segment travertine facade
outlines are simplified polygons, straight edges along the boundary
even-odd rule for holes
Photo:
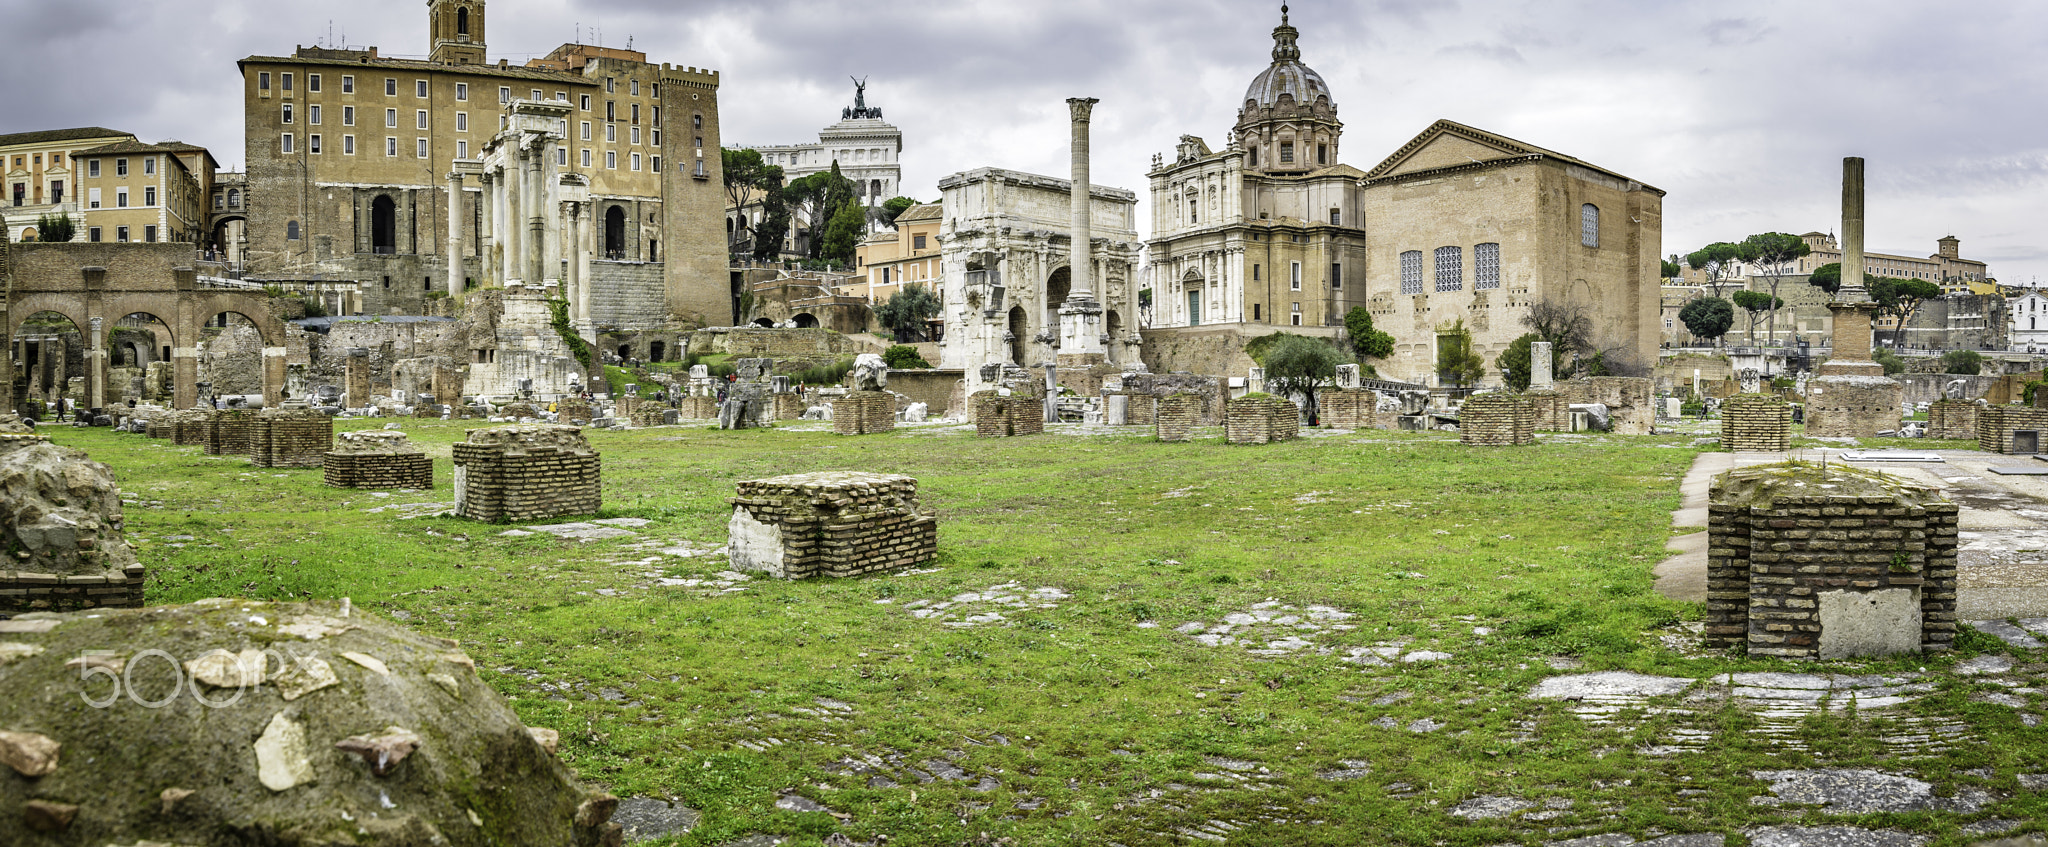
[[[730,523],[729,559],[733,568],[788,580],[818,576],[847,577],[911,567],[931,560],[936,554],[937,517],[918,511],[916,479],[907,476],[844,472],[823,472],[741,482],[732,503],[735,507]]]
[[[1717,477],[1710,492],[1707,644],[1718,647],[1746,645],[1749,655],[1824,659],[1950,649],[1955,633],[1957,509],[1932,488],[1836,464],[1828,467],[1792,464],[1740,469]]]
[[[507,522],[596,513],[602,506],[600,458],[576,426],[518,425],[468,431],[468,440],[453,446],[456,515],[485,522]]]

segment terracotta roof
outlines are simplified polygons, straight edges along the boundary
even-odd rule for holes
[[[116,154],[151,153],[170,153],[185,152],[204,149],[182,144],[150,144],[131,139],[104,146],[78,151],[73,154],[74,158],[80,157]]]
[[[909,207],[902,212],[895,220],[898,225],[912,221],[937,220],[942,218],[942,206],[938,204],[920,204]]]
[[[1475,166],[1484,167],[1519,158],[1545,158],[1590,169],[1627,182],[1637,182],[1646,190],[1661,197],[1666,194],[1663,190],[1641,183],[1615,171],[1573,157],[1501,135],[1448,120],[1438,120],[1364,176],[1367,182],[1393,177],[1392,171],[1411,155],[1435,138],[1445,135],[1455,136],[1499,149],[1510,155],[1506,158],[1400,174],[1402,178],[1412,177],[1419,173],[1431,173]]]
[[[57,130],[48,130],[0,135],[0,146],[7,146],[33,144],[41,144],[88,139],[126,136],[132,137],[131,133],[99,127],[85,127]]]

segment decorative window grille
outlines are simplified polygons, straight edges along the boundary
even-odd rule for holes
[[[1435,291],[1440,292],[1463,290],[1463,252],[1461,247],[1452,246],[1437,248],[1435,252]]]
[[[1595,248],[1599,246],[1600,215],[1598,207],[1590,203],[1582,205],[1581,212],[1582,245]]]
[[[1400,254],[1401,294],[1416,295],[1423,294],[1423,257],[1421,251],[1407,251]]]
[[[1500,245],[1496,243],[1484,243],[1475,246],[1473,259],[1475,275],[1475,290],[1499,289],[1500,285]]]

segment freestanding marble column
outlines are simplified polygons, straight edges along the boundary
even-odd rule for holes
[[[479,246],[480,286],[488,286],[498,278],[497,263],[493,257],[497,235],[494,224],[495,209],[498,189],[492,171],[487,169],[479,177],[481,192],[479,200],[480,229],[478,241]]]
[[[545,148],[538,136],[529,136],[528,143],[521,145],[525,153],[526,173],[530,197],[526,208],[527,238],[524,244],[524,265],[530,286],[539,286],[548,276],[545,265],[546,223],[546,191],[542,158]]]
[[[1900,428],[1904,387],[1884,375],[1883,366],[1871,359],[1871,317],[1876,308],[1864,286],[1864,159],[1852,157],[1843,160],[1842,212],[1843,254],[1840,289],[1828,307],[1834,315],[1831,355],[1804,387],[1806,402],[1805,431],[1808,436],[1868,438]]]
[[[1528,388],[1533,391],[1548,391],[1554,388],[1552,343],[1539,341],[1531,343],[1531,376]]]
[[[447,174],[448,184],[447,279],[448,295],[451,299],[459,297],[463,290],[463,265],[461,255],[462,231],[463,179],[460,172],[452,171]]]
[[[1096,98],[1073,98],[1068,100],[1072,116],[1071,160],[1070,288],[1068,297],[1059,307],[1059,351],[1057,359],[1063,366],[1084,368],[1102,362],[1106,349],[1101,337],[1103,309],[1093,294],[1094,268],[1092,252],[1090,157],[1089,125]]]

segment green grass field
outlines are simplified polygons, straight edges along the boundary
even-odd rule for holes
[[[436,458],[436,491],[383,496],[324,487],[318,470],[274,470],[109,430],[48,430],[116,470],[155,604],[212,597],[337,598],[460,641],[527,723],[561,730],[563,757],[588,781],[618,794],[675,798],[704,816],[677,844],[718,844],[760,833],[815,845],[834,832],[863,843],[1170,844],[1205,826],[1239,844],[1494,845],[1598,833],[1731,832],[1810,814],[1749,802],[1764,790],[1753,771],[1823,765],[1910,772],[1938,787],[2010,788],[2014,773],[2048,772],[2048,744],[2011,709],[1972,701],[1967,683],[1943,674],[1938,692],[1891,712],[1963,719],[1974,734],[1939,758],[1901,763],[1878,741],[1896,715],[1821,712],[1796,727],[1803,751],[1757,735],[1752,713],[1724,704],[1673,712],[1630,711],[1602,726],[1526,693],[1560,666],[1704,678],[1733,671],[1936,672],[1997,642],[1967,637],[1961,654],[1806,667],[1695,650],[1684,626],[1701,612],[1652,591],[1693,439],[1597,437],[1518,448],[1464,448],[1450,434],[1363,432],[1260,447],[1062,434],[978,441],[970,431],[926,429],[855,438],[792,430],[713,431],[696,426],[591,434],[604,462],[604,516],[648,519],[631,537],[581,542],[444,517],[407,518],[394,504],[452,500],[448,454],[463,424],[405,420],[404,429]],[[826,469],[912,474],[940,524],[940,558],[922,573],[795,583],[721,580],[723,557],[664,554],[722,546],[737,480]],[[1941,845],[1969,843],[1958,826],[1981,817],[2048,819],[2040,794],[2013,794],[1977,816],[1918,812],[1829,818],[1925,833]],[[1262,610],[1319,623],[1316,631],[1263,620],[1236,634],[1253,642],[1209,646],[1180,628]],[[1446,812],[1478,795],[1508,795],[1555,807],[1557,816],[1469,820]],[[1714,731],[1715,743],[1685,756],[1642,752],[1680,725]],[[792,792],[830,808],[830,814],[776,808]],[[1270,656],[1250,652],[1292,634],[1304,643]]]

